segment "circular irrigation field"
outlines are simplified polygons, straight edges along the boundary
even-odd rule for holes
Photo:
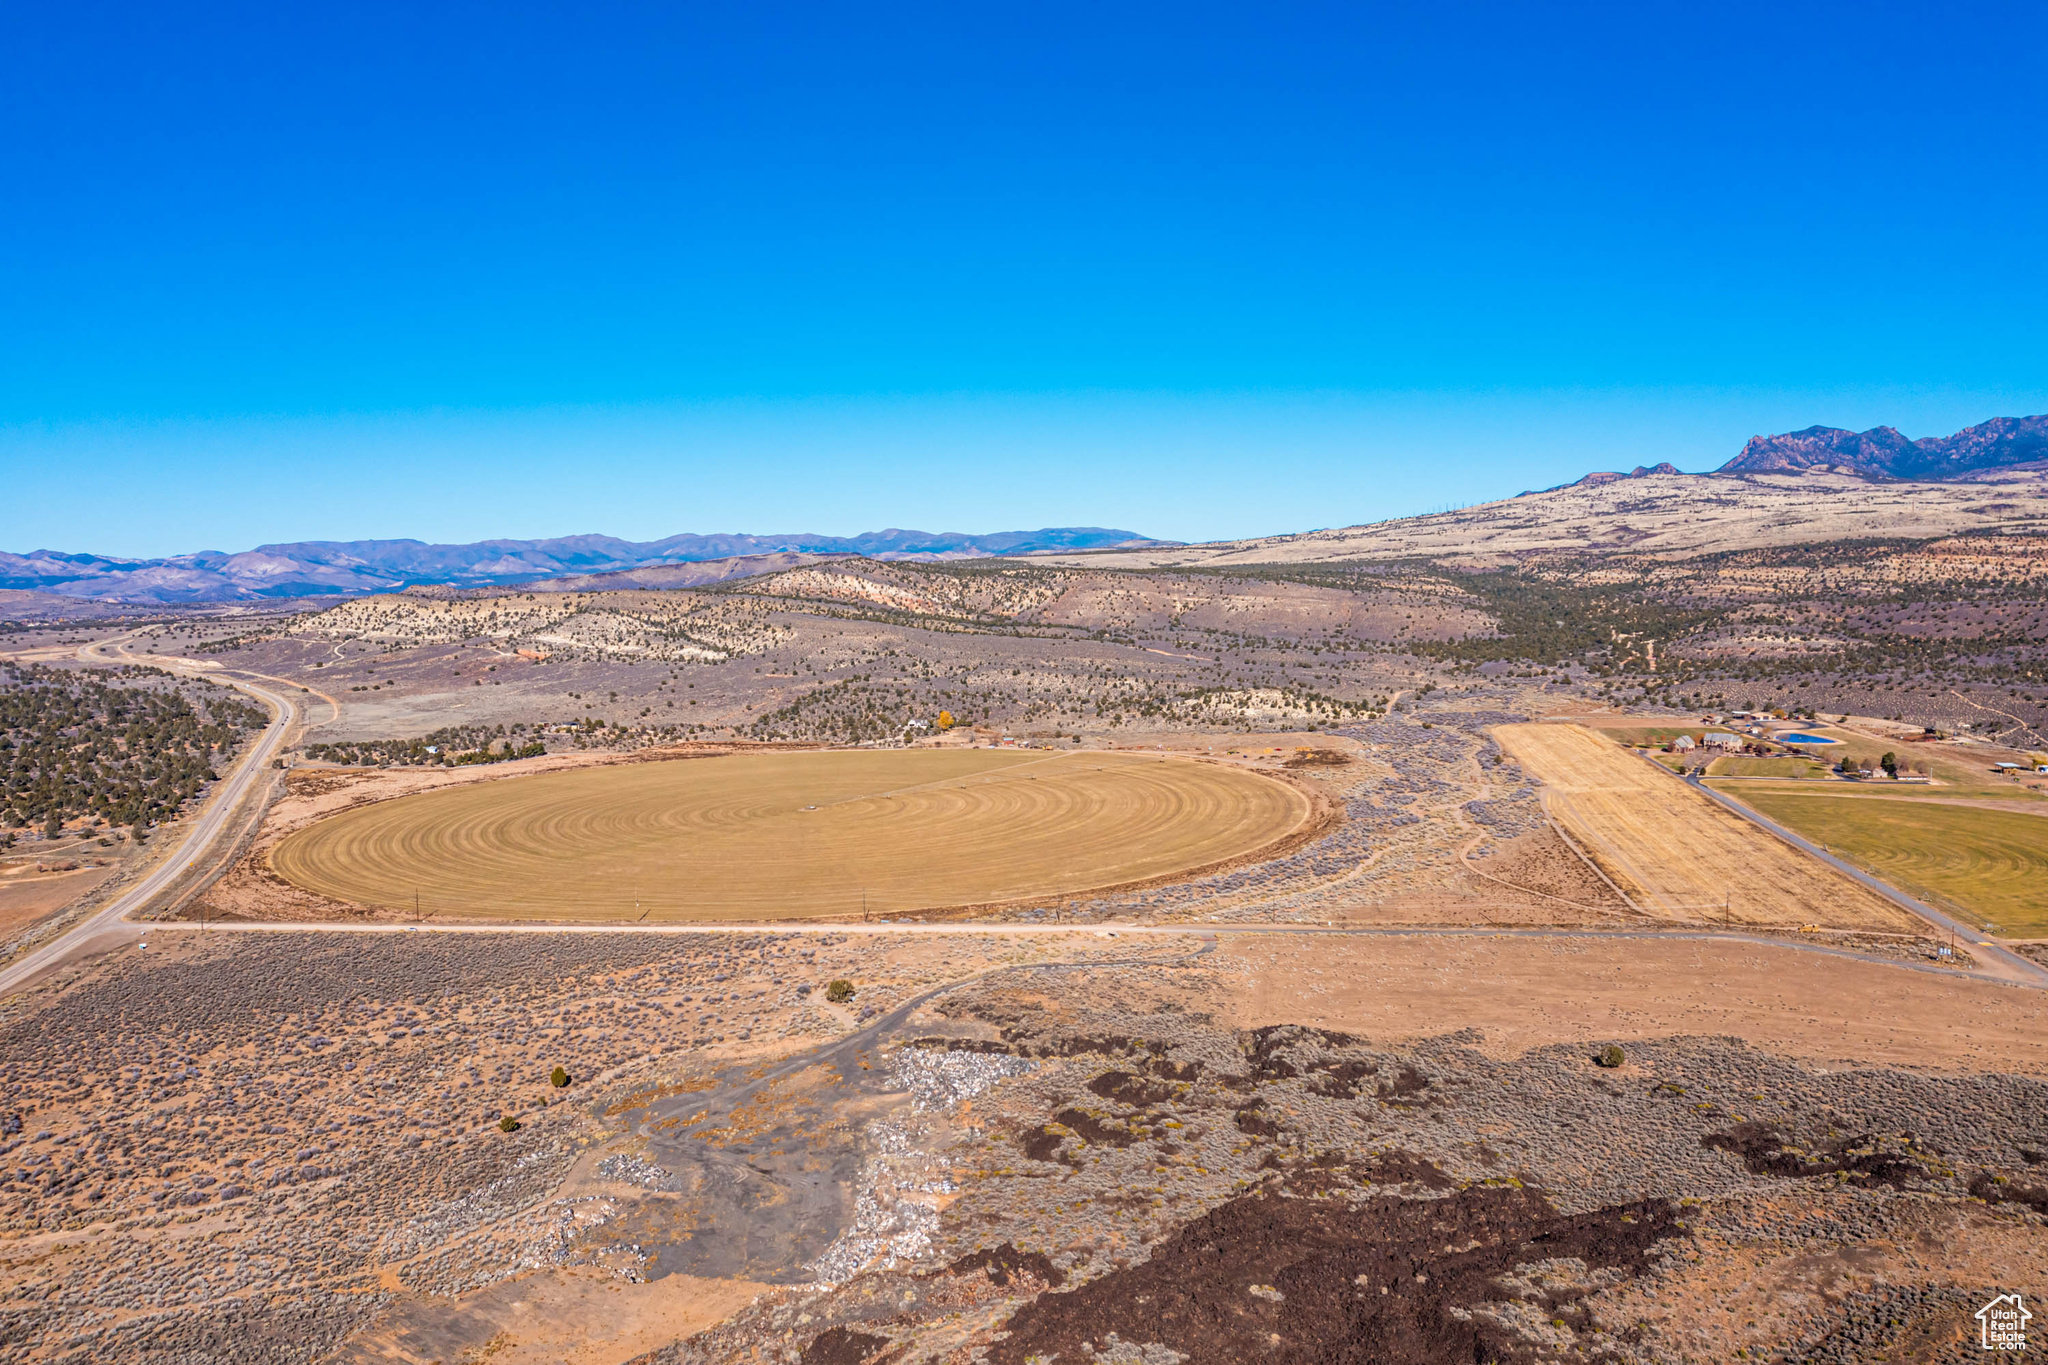
[[[1157,878],[1257,853],[1302,828],[1312,812],[1307,797],[1289,785],[1239,769],[1182,760],[1113,754],[980,750],[889,750],[755,754],[607,766],[490,781],[385,801],[330,817],[285,837],[269,855],[272,869],[296,885],[341,901],[392,908],[462,915],[549,919],[744,919],[858,915],[863,910],[898,912],[1053,897]]]

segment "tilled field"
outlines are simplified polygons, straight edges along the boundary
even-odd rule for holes
[[[742,755],[569,771],[432,792],[347,811],[286,837],[270,854],[271,868],[301,887],[338,900],[401,909],[415,902],[436,913],[565,919],[770,918],[900,912],[1070,894],[1156,878],[1254,855],[1298,830],[1312,815],[1311,800],[1291,785],[1225,765],[1122,754],[973,750],[882,750]]]
[[[1505,725],[1495,731],[1500,741],[1546,783],[1548,807],[1643,911],[1675,919],[1798,927],[1804,925],[1921,934],[1926,925],[1890,902],[1733,815],[1674,778],[1661,775],[1611,741],[1578,725]]]

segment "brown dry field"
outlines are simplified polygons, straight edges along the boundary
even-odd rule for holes
[[[1612,742],[1582,727],[1556,723],[1499,726],[1495,733],[1501,744],[1544,781],[1544,804],[1644,912],[1681,920],[1784,926],[1806,925],[1914,934],[1925,931],[1923,922],[1857,883],[1733,815],[1674,778],[1666,778]]]
[[[288,835],[269,852],[270,868],[297,887],[343,902],[406,910],[418,892],[423,910],[442,914],[561,919],[787,918],[928,910],[1053,897],[1163,877],[1256,855],[1298,831],[1313,815],[1310,798],[1289,784],[1220,764],[1122,754],[977,750],[778,753],[580,769],[425,793],[347,811]]]
[[[1479,1028],[1487,1051],[1508,1057],[1558,1041],[1647,1039],[1683,1035],[1733,1035],[1776,1054],[1823,1064],[1884,1065],[1963,1072],[2001,1071],[2048,1077],[2048,998],[2038,991],[1785,946],[1717,939],[1399,935],[1374,936],[1277,934],[1229,938],[1209,960],[1223,988],[1220,1012],[1242,1027],[1296,1023],[1348,1032],[1386,1043]]]
[[[96,868],[83,868],[70,872],[42,874],[26,871],[0,881],[0,937],[20,930],[57,911],[94,888],[118,871],[118,867],[110,865]]]

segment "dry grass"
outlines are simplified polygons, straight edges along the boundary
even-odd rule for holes
[[[1344,1031],[1380,1042],[1437,1037],[1463,1029],[1483,1030],[1482,1049],[1504,1058],[1564,1041],[1613,1040],[1632,1050],[1636,1042],[1679,1036],[1737,1036],[1768,1052],[1836,1066],[1903,1066],[1963,1073],[1993,1071],[2048,1078],[2048,1039],[2034,994],[1962,974],[1939,975],[1755,942],[1561,936],[1534,940],[1476,933],[1464,938],[1232,934],[1206,962],[1220,979],[1197,1003],[1244,1028],[1287,1023]]]
[[[1833,473],[1652,476],[1589,486],[1576,485],[1499,500],[1449,512],[1299,534],[1155,549],[1095,552],[1049,560],[1101,568],[1381,560],[1415,557],[1512,555],[1541,551],[1605,549],[1624,542],[1636,553],[1683,554],[1876,537],[1917,538],[1950,535],[2006,524],[2030,526],[2048,511],[2048,475],[2033,470],[2006,472],[1963,483],[1877,482]]]
[[[416,889],[426,912],[522,918],[671,920],[859,915],[863,906],[886,913],[1056,896],[1153,878],[1254,853],[1297,830],[1310,815],[1309,800],[1294,787],[1238,769],[1179,759],[1096,753],[1050,755],[988,750],[778,753],[573,770],[423,793],[346,812],[287,836],[270,854],[272,868],[301,887],[341,901],[409,909]]]
[[[1669,778],[1590,730],[1571,725],[1525,724],[1498,727],[1499,741],[1544,782],[1548,808],[1646,913],[1668,918],[1779,925],[1801,925],[1918,933],[1923,922],[1841,874],[1735,816],[1675,778]]]

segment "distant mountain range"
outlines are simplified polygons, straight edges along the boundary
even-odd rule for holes
[[[1868,477],[1940,482],[1987,471],[2048,462],[2048,415],[2016,418],[1995,418],[1950,436],[1910,440],[1889,425],[1860,432],[1816,425],[1797,432],[1751,438],[1738,455],[1716,470],[1717,474],[1782,473],[1818,468],[1838,469]],[[1618,481],[1684,473],[1669,462],[1638,467],[1628,472],[1601,471],[1588,474],[1568,486],[1599,486]]]
[[[1657,475],[1680,475],[1685,472],[1668,462],[1661,462],[1654,466],[1638,466],[1626,473],[1607,471],[1598,471],[1584,476],[1570,485],[1560,485],[1559,487],[1574,486],[1595,487],[1619,481],[1642,478]]]
[[[2048,461],[2048,415],[2016,418],[1995,418],[1948,436],[1910,440],[1888,425],[1860,433],[1817,425],[1797,432],[1751,438],[1740,454],[1720,468],[1719,473],[1784,472],[1831,466],[1870,476],[1939,482],[1987,470]]]
[[[23,555],[0,552],[0,587],[115,602],[173,604],[376,593],[424,584],[469,587],[505,586],[573,575],[610,574],[746,556],[777,554],[855,554],[884,559],[946,559],[1175,544],[1112,528],[1066,527],[975,535],[891,529],[848,537],[805,534],[771,536],[682,534],[651,542],[631,542],[597,534],[536,540],[499,539],[461,545],[433,545],[414,540],[274,543],[239,553],[206,551],[157,559],[128,559],[40,550]]]
[[[773,570],[808,556],[857,554],[879,559],[947,559],[1091,550],[1169,548],[1179,545],[1112,528],[1068,527],[974,535],[890,529],[848,537],[813,535],[678,535],[646,543],[593,535],[534,540],[498,539],[460,545],[433,545],[414,540],[276,543],[237,553],[206,551],[157,559],[132,559],[41,550],[26,554],[0,553],[0,591],[23,590],[112,603],[164,605],[369,594],[426,585],[461,590],[543,582],[558,590],[609,587],[680,587]],[[2023,466],[2048,466],[2048,415],[1992,419],[1948,436],[1910,440],[1888,425],[1862,432],[1819,426],[1780,435],[1755,437],[1715,473],[1733,475],[1831,469],[1867,477],[1939,482]],[[1581,487],[1682,474],[1670,463],[1622,472],[1595,472],[1576,482]],[[700,572],[684,566],[732,561]]]

